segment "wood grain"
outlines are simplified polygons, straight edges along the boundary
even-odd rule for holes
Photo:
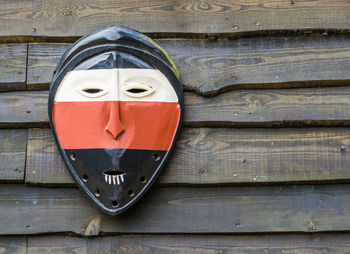
[[[27,44],[0,44],[0,92],[4,91],[13,90],[26,90],[26,75],[27,53]]]
[[[123,254],[132,254],[143,253],[147,254],[194,253],[210,254],[217,253],[247,254],[260,253],[268,254],[291,253],[333,254],[341,254],[348,253],[350,249],[350,237],[348,233],[340,233],[332,234],[317,233],[313,234],[293,234],[245,235],[131,235],[109,236],[94,238],[88,238],[61,236],[28,236],[28,254],[54,254],[58,253],[65,254],[77,253],[86,254],[110,254],[114,253]]]
[[[28,90],[41,90],[48,89],[53,75],[54,70],[64,52],[66,51],[71,44],[67,43],[60,43],[40,44],[36,44],[30,43],[28,46],[28,61],[27,82],[27,86]]]
[[[275,127],[298,126],[349,126],[348,115],[350,107],[349,101],[350,87],[331,87],[329,88],[282,89],[252,90],[246,90],[232,91],[210,98],[195,95],[192,93],[187,93],[185,97],[185,121],[188,126],[219,126],[242,127]]]
[[[27,130],[23,130],[15,129],[12,130],[8,129],[1,129],[0,132],[0,181],[24,181],[24,177],[26,154],[27,134]]]
[[[350,227],[350,185],[320,185],[241,187],[187,188],[181,187],[153,188],[131,209],[126,213],[117,217],[112,217],[99,212],[83,195],[77,188],[52,188],[28,187],[24,185],[6,184],[0,186],[0,201],[1,213],[7,220],[0,220],[1,234],[31,234],[52,232],[72,232],[80,234],[84,234],[91,221],[99,218],[100,226],[95,232],[114,233],[231,233],[276,232],[311,232],[334,231],[348,231]]]
[[[48,92],[46,91],[33,93],[29,92],[21,91],[23,92],[14,92],[0,93],[0,127],[18,127],[33,126],[37,127],[44,126],[48,126],[48,112],[47,108],[48,100]]]
[[[324,88],[284,89],[244,90],[230,91],[217,96],[208,98],[196,95],[190,92],[185,92],[185,115],[184,122],[185,126],[206,127],[224,127],[278,127],[311,126],[350,126],[350,87],[326,87]],[[17,127],[49,127],[47,110],[48,96],[48,91],[22,91],[16,92],[0,93],[0,127],[4,128]]]
[[[17,237],[9,236],[3,236],[1,237],[0,238],[0,253],[3,254],[10,254],[14,253],[19,254],[27,254],[26,249],[27,251],[27,237],[23,236],[15,236]]]
[[[337,36],[304,36],[243,38],[223,40],[178,39],[174,40],[165,39],[157,41],[170,55],[179,69],[185,90],[191,90],[203,95],[214,95],[230,89],[252,88],[291,87],[324,86],[346,85],[350,83],[350,75],[348,71],[350,64],[350,38],[347,34]],[[27,83],[28,89],[35,90],[48,89],[54,70],[61,56],[71,44],[51,43],[49,44],[29,44],[28,53],[28,68]]]
[[[350,179],[350,130],[346,128],[310,128],[284,129],[258,129],[250,128],[246,129],[204,128],[184,128],[176,144],[176,148],[174,153],[160,177],[158,183],[163,185],[212,184],[244,184],[292,182],[345,181]],[[66,185],[75,186],[74,182],[63,162],[55,144],[50,130],[44,129],[29,130],[25,183],[31,184],[50,185]]]
[[[73,185],[73,180],[66,167],[60,155],[55,143],[51,130],[45,129],[29,129],[28,134],[28,141],[26,163],[26,182],[40,183],[51,182],[55,184],[61,184],[65,183]]]
[[[350,29],[350,23],[348,16],[350,5],[347,0],[329,0],[305,1],[301,0],[287,1],[272,0],[236,1],[223,0],[217,1],[208,0],[204,1],[193,0],[189,1],[156,0],[148,1],[137,0],[131,1],[112,0],[104,1],[100,0],[78,1],[72,2],[67,0],[61,1],[55,0],[51,1],[45,0],[25,0],[20,2],[12,1],[2,1],[0,7],[0,36],[4,36],[4,40],[11,36],[20,41],[32,39],[37,36],[44,38],[48,36],[63,37],[75,37],[84,35],[99,28],[114,24],[129,27],[147,33],[226,33],[249,32],[268,30],[302,29],[306,28],[311,29]]]

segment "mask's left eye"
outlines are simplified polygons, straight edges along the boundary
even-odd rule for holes
[[[155,89],[151,86],[146,84],[140,83],[130,83],[128,84],[122,88],[122,91],[127,95],[131,97],[135,97],[137,98],[144,97],[151,94],[155,92]]]
[[[93,98],[100,97],[108,93],[109,91],[107,89],[100,86],[96,86],[90,85],[92,86],[84,86],[79,88],[78,90],[82,95],[86,97]]]

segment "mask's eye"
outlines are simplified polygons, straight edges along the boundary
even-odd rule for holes
[[[91,88],[86,88],[88,89],[83,89],[84,92],[91,94],[95,94],[100,92],[104,90],[103,89]]]
[[[123,87],[122,90],[125,94],[131,97],[135,97],[137,98],[144,97],[151,94],[155,91],[154,88],[148,85],[140,83],[130,83]]]
[[[108,93],[108,90],[104,88],[100,87],[89,86],[85,86],[78,89],[78,90],[83,96],[93,98],[99,97],[104,95]]]

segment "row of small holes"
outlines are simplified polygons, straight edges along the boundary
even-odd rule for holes
[[[73,152],[71,152],[70,157],[72,161],[75,161],[76,159],[76,154]],[[88,181],[88,177],[85,173],[82,177],[82,181],[84,182],[86,182]],[[99,189],[95,189],[94,195],[97,197],[101,196],[100,195],[100,193]],[[113,207],[117,207],[119,204],[117,203],[119,202],[115,200],[111,202]],[[142,176],[140,179],[140,181],[141,183],[145,183],[146,181],[147,180],[145,176]],[[160,158],[161,157],[157,154],[156,153],[153,157],[155,161],[158,161]],[[134,196],[134,192],[131,190],[129,190],[128,193],[129,196],[132,197]]]

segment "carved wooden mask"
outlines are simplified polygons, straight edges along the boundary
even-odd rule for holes
[[[179,132],[183,116],[183,93],[178,71],[173,62],[164,50],[148,37],[133,30],[120,27],[108,27],[83,37],[71,46],[62,57],[52,79],[49,98],[49,112],[50,122],[57,145],[66,164],[78,185],[99,208],[111,215],[119,214],[128,208],[140,198],[156,179],[168,158]]]

